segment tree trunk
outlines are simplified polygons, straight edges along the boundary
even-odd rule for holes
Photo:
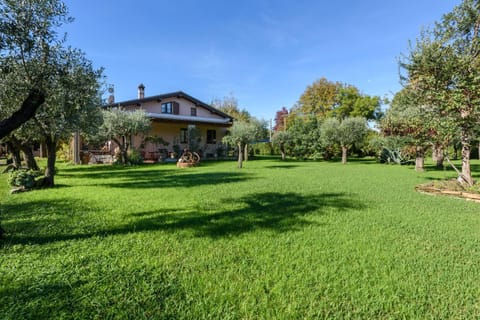
[[[21,108],[15,112],[8,118],[0,121],[0,139],[3,138],[13,131],[19,127],[34,116],[36,111],[40,105],[42,105],[45,100],[45,95],[43,91],[36,89],[31,89],[27,98],[23,102]]]
[[[39,170],[39,168],[34,156],[31,146],[26,144],[21,144],[20,147],[24,155],[25,160],[26,164],[27,167],[32,170]]]
[[[345,146],[343,145],[341,146],[342,150],[342,164],[346,164],[347,162],[347,156],[348,148]]]
[[[13,163],[11,164],[17,169],[19,169],[21,166],[21,159],[19,146],[11,141],[7,141],[6,143],[10,153],[11,154]]]
[[[415,170],[418,172],[423,172],[424,170],[424,157],[425,151],[423,147],[421,146],[416,146],[416,155],[415,166]]]
[[[286,159],[285,149],[284,144],[280,144],[281,159],[284,160]]]
[[[48,137],[45,142],[46,142],[47,154],[47,166],[45,172],[44,182],[44,186],[50,187],[54,186],[55,167],[56,157],[57,140],[50,137]]]
[[[471,150],[470,141],[470,137],[468,128],[462,128],[461,133],[461,140],[462,148],[461,152],[462,156],[462,172],[460,181],[464,183],[466,183],[471,186],[474,182],[471,174],[470,165],[470,154]]]
[[[435,163],[436,161],[436,168],[439,169],[443,169],[444,167],[444,149],[442,145],[438,144],[436,145],[434,145],[432,152],[432,159]]]
[[[238,148],[239,152],[238,157],[238,168],[242,168],[243,162],[243,147],[241,143],[238,143]]]

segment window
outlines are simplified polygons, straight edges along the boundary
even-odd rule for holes
[[[191,110],[191,116],[197,116],[197,109],[192,107]]]
[[[179,113],[179,103],[178,103],[174,101],[172,102],[170,102],[162,103],[161,108],[161,113],[169,114],[173,114],[178,115]]]
[[[188,142],[188,132],[187,128],[181,128],[180,131],[180,143],[185,144]]]
[[[207,130],[207,144],[216,144],[216,130]]]
[[[162,103],[161,108],[161,113],[163,113],[172,114],[173,112],[173,104],[172,102],[168,102],[166,103]]]

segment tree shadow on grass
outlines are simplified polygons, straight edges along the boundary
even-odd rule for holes
[[[227,236],[234,236],[258,230],[267,230],[277,232],[295,231],[316,223],[312,217],[325,214],[332,211],[346,212],[350,210],[361,209],[365,207],[361,202],[352,199],[341,193],[326,193],[313,196],[306,196],[294,193],[285,193],[265,192],[267,193],[254,194],[238,199],[226,199],[221,202],[237,203],[240,208],[231,210],[220,211],[212,213],[193,211],[181,215],[155,216],[138,220],[136,224],[137,230],[152,228],[159,230],[173,231],[184,230],[192,232],[195,236],[217,238]]]
[[[89,173],[80,174],[75,176],[76,179],[82,179],[86,181],[91,180],[85,185],[100,185],[115,188],[160,188],[173,186],[174,187],[192,187],[204,185],[214,185],[226,183],[232,183],[245,181],[253,178],[253,175],[243,172],[200,172],[189,169],[180,170],[182,169],[173,169],[171,170],[133,170],[93,171]]]
[[[145,310],[160,316],[170,319],[177,318],[173,308],[166,308],[167,305],[184,303],[186,295],[179,282],[165,271],[159,270],[150,270],[146,267],[137,266],[132,269],[115,267],[111,270],[92,271],[88,276],[88,280],[80,280],[64,275],[52,279],[54,275],[47,278],[32,278],[22,283],[11,281],[0,288],[0,314],[7,319],[50,319],[54,318],[69,319],[103,319],[126,318],[130,319],[143,318]],[[92,287],[91,282],[98,284]],[[96,268],[93,263],[90,268]]]
[[[8,235],[5,244],[42,244],[60,241],[77,240],[98,236],[119,235],[140,232],[156,231],[175,232],[181,231],[194,236],[216,238],[235,236],[258,230],[265,230],[275,232],[283,232],[300,230],[307,226],[316,224],[315,217],[331,213],[342,212],[364,209],[365,205],[360,201],[345,193],[323,193],[315,195],[305,195],[294,193],[286,193],[266,192],[246,196],[238,199],[218,199],[212,204],[186,208],[184,207],[154,210],[147,212],[136,212],[129,215],[131,218],[128,223],[107,228],[97,228],[93,224],[90,232],[71,234],[63,232],[38,232],[46,229],[42,228],[41,224],[66,223],[61,218],[56,222],[48,218],[44,221],[40,220],[36,221],[36,227],[31,230],[24,230],[20,233]],[[50,203],[50,205],[62,212],[70,209],[63,203]],[[80,212],[85,204],[81,205],[77,203],[74,210]],[[232,210],[221,210],[226,206],[222,203],[228,203]],[[58,229],[63,231],[67,226],[63,225]],[[21,209],[28,210],[28,206]],[[215,206],[219,207],[217,211]]]

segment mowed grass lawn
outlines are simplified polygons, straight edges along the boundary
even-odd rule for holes
[[[372,161],[353,161],[346,165],[327,162],[283,162],[273,159],[248,161],[243,170],[235,169],[236,162],[204,163],[200,168],[178,169],[173,165],[149,165],[127,168],[104,166],[59,166],[56,188],[35,191],[9,196],[5,175],[0,177],[1,224],[9,233],[0,250],[0,319],[7,319],[287,319],[344,318],[383,319],[392,318],[471,319],[480,317],[480,204],[453,198],[426,195],[415,192],[414,186],[430,180],[456,176],[453,171],[432,171],[417,173],[410,167],[380,165]],[[478,161],[473,163],[479,179]]]

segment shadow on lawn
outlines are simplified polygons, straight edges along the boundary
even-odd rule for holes
[[[13,281],[0,288],[1,305],[0,312],[7,319],[32,319],[73,318],[84,319],[145,318],[144,310],[156,311],[170,320],[177,318],[174,310],[166,310],[166,305],[174,303],[184,303],[186,295],[179,282],[171,275],[165,271],[149,270],[148,266],[136,266],[130,269],[114,266],[106,271],[100,259],[87,265],[93,270],[87,276],[89,280],[78,280],[78,276],[65,274],[60,277],[55,278],[55,274],[40,278],[32,278],[27,282],[15,285],[17,281]],[[146,295],[139,297],[139,292]],[[92,281],[97,285],[92,287]]]
[[[13,233],[7,236],[4,244],[41,244],[59,241],[64,241],[82,239],[98,236],[106,236],[148,231],[161,231],[172,232],[185,231],[193,236],[217,238],[228,236],[235,236],[258,230],[267,230],[276,232],[295,231],[309,225],[316,224],[312,217],[326,214],[330,212],[346,212],[353,210],[366,208],[363,203],[342,193],[325,193],[312,196],[306,196],[294,193],[283,193],[268,192],[249,195],[239,199],[220,199],[210,206],[200,205],[194,208],[174,208],[163,210],[133,213],[129,215],[132,219],[126,224],[105,229],[92,230],[92,232],[74,234],[56,233],[40,224],[55,225],[55,221],[51,221],[50,216],[43,222],[40,218],[35,222],[36,226],[29,230],[21,230],[20,234]],[[215,206],[222,207],[222,203],[236,204],[235,209],[229,210],[215,210]],[[56,208],[60,212],[68,211],[64,203],[50,203],[51,207]],[[60,217],[57,223],[62,224],[58,229],[63,231],[68,226]],[[81,212],[78,202],[71,211]],[[43,230],[50,230],[51,234],[42,234]],[[20,209],[30,212],[28,206]],[[28,224],[22,227],[28,228]],[[16,230],[20,229],[15,225]]]
[[[100,185],[115,188],[162,188],[171,186],[176,187],[192,187],[204,185],[231,183],[245,181],[253,177],[247,173],[239,172],[199,172],[192,169],[178,169],[156,170],[115,169],[111,170],[90,171],[86,173],[81,171],[74,178],[79,179],[92,180],[93,184],[89,183],[88,185]]]
[[[303,227],[317,223],[308,218],[310,216],[326,214],[328,210],[346,211],[352,209],[360,209],[364,207],[360,202],[347,198],[345,194],[339,193],[326,193],[313,196],[308,196],[292,193],[280,193],[269,192],[251,195],[238,199],[226,199],[221,202],[235,203],[239,205],[238,209],[222,211],[211,213],[192,211],[180,214],[160,215],[154,215],[136,221],[136,230],[144,230],[148,229],[172,231],[183,230],[192,232],[195,236],[216,238],[227,236],[234,236],[257,230],[269,230],[277,232],[282,232],[294,230],[299,230]]]

